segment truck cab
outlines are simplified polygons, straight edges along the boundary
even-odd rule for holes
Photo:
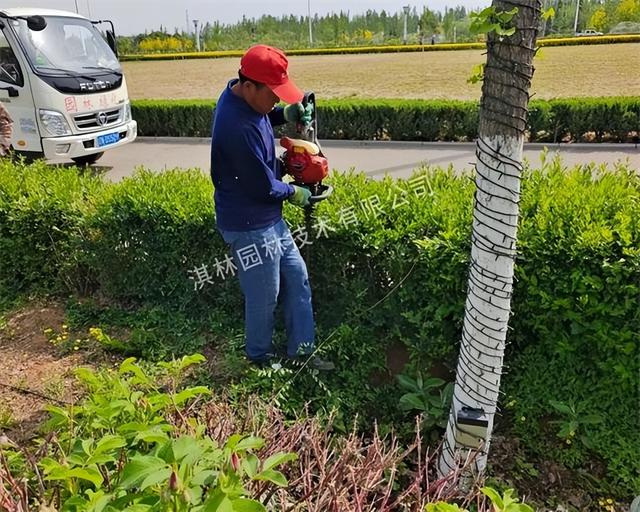
[[[11,9],[0,9],[0,99],[14,121],[11,143],[13,150],[29,157],[70,160],[80,164],[92,164],[107,150],[133,141],[137,134],[137,124],[132,118],[126,83],[117,55],[115,34],[111,22],[91,21],[75,13],[44,9],[15,8]],[[106,30],[106,40],[97,26],[104,23],[111,24],[111,30]]]

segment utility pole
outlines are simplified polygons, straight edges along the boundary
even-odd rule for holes
[[[194,19],[193,22],[195,31],[196,47],[196,51],[200,53],[200,42],[199,29],[198,25],[199,21],[198,19]]]
[[[310,0],[308,0],[308,14],[309,34],[309,43],[310,47],[313,46],[312,26],[311,12],[310,5]]]
[[[577,33],[578,23],[579,14],[580,4],[580,0],[577,0],[576,11],[574,25],[574,34]]]
[[[404,21],[403,40],[404,44],[407,44],[407,20],[410,9],[409,5],[403,7],[404,13]]]
[[[189,34],[190,32],[190,22],[188,12],[188,10],[185,10],[186,18],[186,34]]]

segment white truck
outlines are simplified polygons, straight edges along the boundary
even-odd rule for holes
[[[14,151],[29,157],[70,160],[87,166],[98,160],[105,150],[133,141],[137,134],[137,123],[132,118],[125,78],[118,60],[115,33],[111,21],[91,21],[75,13],[54,10],[20,8],[0,9],[0,99],[14,121],[11,145]],[[96,27],[107,23],[104,34]]]

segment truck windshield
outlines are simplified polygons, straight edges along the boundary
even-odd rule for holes
[[[52,16],[46,16],[47,26],[43,31],[33,31],[28,28],[26,21],[20,20],[14,24],[17,34],[24,47],[30,61],[36,70],[45,74],[76,75],[98,74],[105,71],[110,72],[120,72],[121,68],[118,60],[97,29],[86,19]]]

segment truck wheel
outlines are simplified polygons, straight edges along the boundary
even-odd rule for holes
[[[71,159],[78,165],[81,166],[88,166],[93,164],[99,159],[103,156],[104,152],[100,152],[92,154],[74,158]]]

